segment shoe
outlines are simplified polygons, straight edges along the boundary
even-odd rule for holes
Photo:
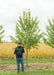
[[[24,70],[21,71],[24,72]]]
[[[17,70],[17,73],[19,73],[19,70]]]

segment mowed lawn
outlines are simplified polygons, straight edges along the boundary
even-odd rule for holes
[[[24,72],[20,72],[17,74],[17,72],[1,72],[0,75],[50,75],[54,75],[54,71],[52,70],[38,70],[40,71],[36,70],[38,71],[30,71]]]
[[[41,63],[44,62],[42,63],[47,62],[54,62],[54,59],[28,59],[28,63],[37,63],[37,62]],[[16,64],[16,60],[0,60],[0,64]],[[24,60],[25,65],[26,64],[26,60]]]

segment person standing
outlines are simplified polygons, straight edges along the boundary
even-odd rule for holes
[[[15,49],[14,54],[14,59],[16,60],[17,64],[17,74],[20,70],[20,61],[21,63],[21,69],[24,73],[24,58],[23,57],[24,49],[21,45],[21,43],[18,43],[18,45]]]

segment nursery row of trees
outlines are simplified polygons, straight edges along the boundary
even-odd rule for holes
[[[45,43],[49,45],[53,48],[54,48],[54,19],[52,19],[52,23],[50,19],[48,19],[48,21],[49,25],[45,27],[47,28],[46,29],[47,33],[41,32],[41,31],[38,25],[39,23],[38,18],[37,17],[33,18],[35,17],[31,17],[31,14],[30,9],[29,11],[25,12],[27,11],[23,11],[23,16],[19,16],[19,20],[18,18],[16,25],[15,36],[17,38],[15,38],[12,36],[10,36],[11,41],[15,43],[21,42],[24,47],[25,47],[27,54],[27,58],[28,58],[28,49],[32,48],[30,47],[35,47],[35,45],[38,50],[38,43],[42,42],[40,40],[42,39],[44,43]],[[0,43],[3,42],[2,39],[4,37],[3,33],[6,31],[2,28],[4,27],[0,25]],[[46,35],[47,38],[45,38]],[[27,59],[27,60],[28,60],[28,59]]]
[[[50,19],[48,19],[48,23],[50,24],[48,26],[46,26],[46,31],[47,33],[44,32],[41,33],[41,30],[39,29],[38,24],[39,24],[39,21],[37,21],[37,17],[35,17],[35,19],[33,17],[31,17],[31,14],[30,11],[27,12],[26,11],[23,11],[23,16],[19,16],[19,19],[17,20],[17,23],[16,23],[16,31],[15,32],[16,32],[16,36],[15,36],[16,38],[13,37],[13,36],[10,36],[12,42],[15,42],[15,43],[21,42],[24,47],[26,45],[27,47],[30,48],[31,46],[35,47],[35,44],[37,46],[37,43],[39,43],[42,42],[40,41],[41,37],[44,43],[45,43],[49,45],[54,48],[54,19],[52,19],[52,23]],[[2,25],[0,25],[0,43],[2,43],[3,42],[2,39],[4,36],[3,33],[6,31],[4,30]],[[47,38],[44,37],[46,36]],[[26,44],[28,44],[28,46]],[[25,44],[25,43],[27,43]],[[29,46],[29,45],[31,45]]]

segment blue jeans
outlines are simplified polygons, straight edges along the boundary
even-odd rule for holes
[[[16,58],[17,64],[17,69],[19,72],[20,68],[20,61],[21,63],[21,70],[24,71],[24,61],[23,57],[19,57],[21,58]]]

